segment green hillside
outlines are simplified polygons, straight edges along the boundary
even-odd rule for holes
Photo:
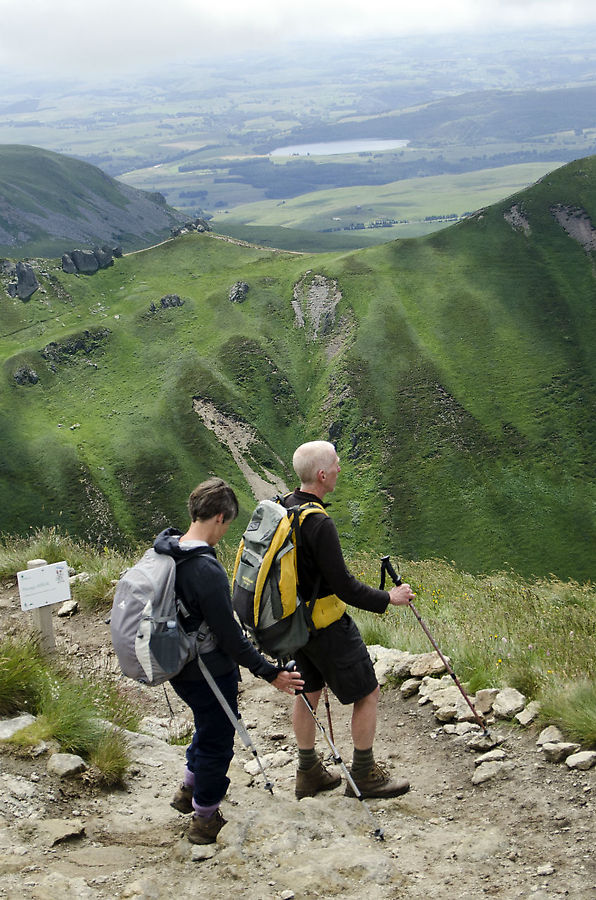
[[[188,235],[142,253],[131,254],[91,277],[65,276],[53,262],[38,266],[41,288],[27,304],[0,292],[2,375],[0,383],[1,531],[24,532],[33,526],[55,522],[92,539],[147,539],[168,521],[185,522],[184,503],[193,484],[213,471],[230,480],[239,492],[243,512],[230,537],[240,534],[254,500],[249,480],[295,482],[289,466],[294,447],[304,439],[329,436],[337,442],[343,471],[332,507],[346,546],[416,558],[445,557],[474,572],[510,567],[523,574],[552,574],[583,580],[594,577],[596,416],[596,329],[593,228],[596,211],[596,157],[561,167],[535,186],[433,235],[350,252],[306,255],[240,245],[213,235]],[[229,289],[240,280],[250,286],[244,303],[230,303]],[[176,293],[184,303],[162,309],[161,298]]]
[[[135,249],[169,236],[171,226],[183,220],[182,214],[167,206],[163,197],[121,184],[96,167],[76,159],[35,147],[20,145],[0,145],[0,254],[45,255],[61,254],[73,248],[73,243],[122,245],[126,249]]]

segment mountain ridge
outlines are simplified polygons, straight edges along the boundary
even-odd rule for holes
[[[12,254],[49,256],[68,251],[73,243],[94,244],[119,244],[128,250],[140,248],[168,236],[172,227],[184,221],[184,215],[168,206],[163,195],[138,190],[115,180],[96,167],[77,159],[27,145],[1,145],[0,150],[0,254]]]

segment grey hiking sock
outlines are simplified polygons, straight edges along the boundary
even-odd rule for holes
[[[351,770],[352,774],[357,773],[364,773],[370,771],[374,763],[373,751],[372,747],[366,750],[359,750],[354,748],[353,753],[353,757]]]
[[[318,761],[318,756],[314,748],[305,750],[298,748],[298,768],[303,771],[311,769]]]

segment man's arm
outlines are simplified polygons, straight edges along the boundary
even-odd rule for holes
[[[316,566],[321,573],[322,583],[321,591],[335,594],[347,604],[368,611],[383,613],[391,601],[389,593],[369,586],[357,579],[348,569],[344,559],[336,526],[330,517],[311,513],[305,520],[302,526],[303,539],[308,546],[309,552]]]

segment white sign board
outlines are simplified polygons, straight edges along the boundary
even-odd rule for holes
[[[22,610],[28,611],[45,606],[63,602],[71,598],[68,564],[64,561],[18,572],[17,577]]]

